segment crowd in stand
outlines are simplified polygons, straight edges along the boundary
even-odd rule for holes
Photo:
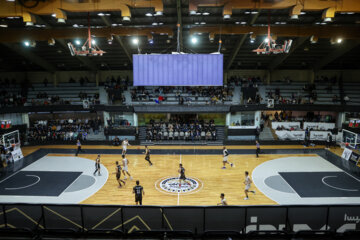
[[[204,140],[211,141],[215,141],[217,138],[217,134],[215,125],[213,120],[209,121],[210,122],[198,121],[197,120],[193,121],[186,122],[179,120],[172,119],[168,122],[161,121],[159,122],[155,122],[151,119],[150,124],[147,128],[146,133],[146,141],[176,140],[195,141]]]
[[[302,123],[307,121],[312,122],[334,122],[334,119],[329,115],[312,114],[308,113],[308,114],[302,117],[296,117],[292,116],[292,111],[283,111],[277,112],[277,111],[273,114],[265,114],[263,111],[261,115],[261,120],[270,123],[274,121],[275,122],[287,122],[296,121]],[[284,129],[282,126],[275,130],[290,130],[288,129]],[[295,129],[290,129],[293,130]]]
[[[262,82],[262,81],[261,77],[257,76],[232,76],[228,78],[228,84],[231,85],[239,86],[243,87],[247,87],[251,85],[255,85],[256,86]]]
[[[0,93],[0,106],[3,107],[4,107],[23,106],[26,102],[26,97],[22,96],[20,93],[16,94],[14,93],[10,93],[5,90],[2,90]]]
[[[17,83],[15,79],[9,80],[11,79],[6,78],[4,79],[0,79],[0,107],[7,107],[22,106],[26,103],[27,97],[27,91],[28,87],[25,83],[25,80],[21,85],[21,86],[17,85]],[[14,88],[18,88],[20,87],[20,90],[16,92],[8,90]]]
[[[187,104],[198,101],[200,97],[206,98],[206,103],[209,104],[223,103],[226,101],[230,101],[233,96],[231,89],[226,86],[220,87],[173,87],[170,86],[166,87],[159,87],[151,89],[147,89],[144,87],[136,87],[131,90],[131,97],[132,101],[154,101],[158,103],[168,100],[168,94],[174,94],[176,99],[180,105]]]
[[[122,104],[126,102],[126,101],[125,97],[123,93],[127,90],[129,85],[130,85],[130,81],[128,76],[125,78],[120,78],[120,75],[116,78],[113,76],[107,78],[104,84],[104,86],[108,93],[108,99],[110,104],[120,103]]]
[[[28,133],[27,138],[29,142],[35,142],[58,141],[73,141],[79,139],[86,140],[91,128],[95,134],[98,132],[102,124],[101,119],[99,118],[92,120],[85,119],[85,120],[78,119],[58,120],[46,120],[36,121],[29,129]]]

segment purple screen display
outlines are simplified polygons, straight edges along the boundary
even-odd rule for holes
[[[158,55],[133,55],[133,78],[134,86],[223,86],[223,54],[160,54]]]

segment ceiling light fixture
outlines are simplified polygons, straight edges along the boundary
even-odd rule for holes
[[[101,13],[96,14],[99,16],[105,16],[105,14],[100,12]]]
[[[211,14],[209,12],[205,12],[201,14],[205,16],[207,16]]]
[[[191,10],[190,13],[190,15],[196,15],[197,12],[193,10]]]
[[[77,24],[73,24],[73,27],[78,28],[80,26]]]
[[[299,16],[297,15],[291,15],[290,18],[294,20],[300,19],[299,18]]]
[[[59,23],[65,23],[65,19],[63,18],[58,18],[57,21]]]
[[[96,44],[96,40],[92,39],[91,43],[94,44]]]
[[[332,18],[328,17],[326,18],[324,18],[324,22],[331,22],[332,20]]]
[[[51,16],[55,18],[56,17],[56,13],[53,13]]]
[[[222,17],[225,19],[230,19],[232,17],[228,14],[227,14]]]
[[[342,43],[343,39],[342,38],[338,38],[337,41],[338,44]]]
[[[194,37],[192,37],[191,40],[192,44],[197,44],[198,42],[198,38]]]
[[[154,16],[153,15],[153,14],[149,12],[145,14],[145,16],[150,17]]]
[[[32,22],[27,22],[26,21],[25,26],[33,26],[35,24]]]
[[[204,25],[206,24],[206,22],[202,22],[199,24]]]
[[[154,14],[157,16],[162,16],[163,14],[163,12],[159,11],[158,11]]]
[[[123,16],[123,21],[130,21],[130,17],[125,16],[124,18]]]
[[[139,39],[137,38],[133,38],[132,41],[133,44],[137,45],[139,43]]]
[[[81,43],[81,41],[79,40],[75,40],[75,44],[78,45],[82,44]]]
[[[300,12],[300,15],[306,15],[306,12]]]
[[[152,23],[153,26],[157,26],[159,24],[155,22]]]
[[[258,11],[252,11],[251,14],[258,14]]]
[[[30,46],[30,42],[29,41],[25,41],[24,44],[27,48],[28,47]]]

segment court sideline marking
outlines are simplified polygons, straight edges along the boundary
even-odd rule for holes
[[[178,190],[177,204],[178,205],[179,205],[180,199],[180,193]],[[181,165],[182,161],[182,156],[180,153],[180,158],[179,162]],[[179,181],[180,179],[179,183],[181,186],[181,181],[179,176]],[[181,191],[181,188],[180,189]]]

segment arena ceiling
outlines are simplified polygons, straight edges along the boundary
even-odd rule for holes
[[[331,1],[311,0],[313,2],[320,2],[318,6],[306,6],[307,0],[244,0],[240,1],[204,0],[123,0],[129,7],[124,9],[120,3],[108,6],[109,0],[98,0],[96,4],[89,0],[93,7],[74,10],[65,6],[61,9],[46,10],[37,10],[41,4],[49,4],[62,3],[73,4],[77,0],[50,0],[40,1],[37,7],[30,9],[19,6],[19,1],[0,0],[0,71],[34,71],[45,70],[49,71],[66,70],[128,70],[132,69],[131,56],[138,53],[138,47],[131,42],[137,36],[141,53],[169,53],[177,51],[177,23],[181,24],[180,42],[182,51],[188,53],[212,53],[218,51],[220,38],[222,42],[220,51],[224,56],[224,69],[346,69],[358,69],[360,65],[360,1],[352,0]],[[79,40],[83,43],[86,37],[86,28],[88,20],[88,10],[90,14],[91,28],[99,47],[107,53],[102,56],[96,57],[77,57],[71,55],[66,43]],[[264,31],[267,27],[268,19],[278,42],[282,43],[286,39],[293,39],[294,43],[289,54],[273,55],[258,55],[250,50],[256,49],[265,38]],[[24,40],[34,40],[36,47],[24,47]],[[55,45],[49,45],[47,39],[51,34],[55,40]],[[198,38],[197,45],[191,42],[192,35]],[[315,44],[310,41],[311,35],[318,39]],[[297,5],[292,7],[291,3],[303,3],[299,9]],[[32,21],[34,26],[26,26],[26,21]],[[61,15],[66,22],[58,22]],[[336,42],[339,37],[343,39],[340,44]],[[51,12],[57,12],[57,17],[52,16]],[[107,42],[113,36],[112,45]],[[162,15],[154,14],[161,9]],[[130,21],[123,20],[128,14]],[[22,0],[22,3],[33,3],[30,1]],[[298,19],[292,18],[291,15],[297,15]],[[251,41],[251,31],[255,40]],[[328,16],[332,21],[325,21]],[[145,15],[152,12],[152,16]]]

